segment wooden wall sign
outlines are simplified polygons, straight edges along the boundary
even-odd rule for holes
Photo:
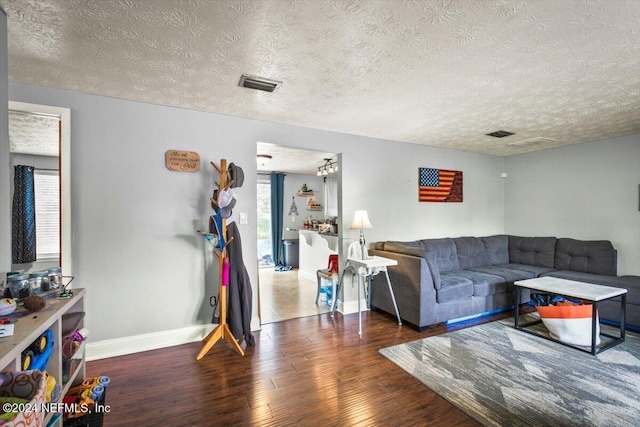
[[[195,172],[200,170],[200,157],[198,153],[191,151],[169,150],[165,152],[165,163],[167,168],[172,171],[189,172]]]

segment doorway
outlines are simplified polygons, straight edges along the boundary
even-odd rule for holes
[[[60,265],[63,271],[63,275],[69,276],[73,276],[73,261],[71,239],[71,167],[70,157],[71,137],[71,126],[70,122],[71,110],[68,108],[46,105],[9,101],[9,112],[16,112],[27,114],[54,117],[60,120],[58,146],[50,148],[58,151],[58,164],[57,168],[59,171],[60,198],[59,202],[60,216]]]
[[[322,168],[330,157],[338,167],[337,154],[279,146],[275,144],[257,142],[257,154],[262,160],[269,159],[267,163],[258,163],[257,211],[259,311],[262,324],[327,313],[331,308],[322,294],[320,300],[316,303],[318,287],[315,271],[327,267],[329,253],[333,253],[325,242],[313,245],[313,250],[326,251],[319,254],[311,253],[311,234],[317,234],[317,230],[305,230],[304,223],[337,222],[337,209],[329,219],[326,208],[325,189],[326,175],[322,175]],[[271,175],[277,173],[285,175],[282,187],[276,194],[281,194],[276,210],[272,209]],[[272,255],[273,230],[271,223],[279,219],[282,226],[277,237],[282,245],[278,258]],[[330,177],[334,182],[339,180],[338,168],[334,167]],[[279,212],[273,220],[272,211]],[[337,201],[329,204],[337,205]],[[335,232],[336,243],[338,238]]]

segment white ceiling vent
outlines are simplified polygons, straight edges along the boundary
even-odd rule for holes
[[[281,81],[274,80],[262,77],[246,74],[242,74],[242,75],[238,84],[241,87],[264,91],[269,92],[274,92],[282,85]]]
[[[490,136],[497,138],[503,138],[509,136],[516,134],[515,133],[503,130],[499,130],[494,132],[488,133],[485,135]]]
[[[543,137],[535,137],[537,138],[533,138],[514,142],[509,143],[506,145],[513,146],[530,146],[549,143],[554,143],[558,141],[555,139]]]

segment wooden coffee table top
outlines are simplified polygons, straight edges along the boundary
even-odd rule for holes
[[[600,301],[628,293],[626,289],[619,288],[600,285],[563,279],[551,277],[540,277],[538,278],[516,281],[515,280],[514,285],[533,290],[558,294],[565,296],[578,298],[590,301]]]

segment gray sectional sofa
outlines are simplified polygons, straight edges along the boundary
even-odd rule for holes
[[[544,276],[549,276],[628,289],[626,317],[627,325],[640,326],[640,276],[616,276],[617,254],[610,241],[585,241],[566,238],[546,237],[525,237],[505,235],[495,235],[484,237],[469,237],[429,239],[406,242],[389,241],[376,243],[370,254],[398,260],[398,266],[388,267],[400,314],[404,322],[420,330],[430,325],[493,311],[507,310],[514,306],[514,281]],[[394,314],[394,309],[384,276],[375,276],[371,292],[371,307]],[[620,299],[599,302],[599,317],[617,322],[620,318]],[[521,303],[529,301],[530,295],[523,291]]]

